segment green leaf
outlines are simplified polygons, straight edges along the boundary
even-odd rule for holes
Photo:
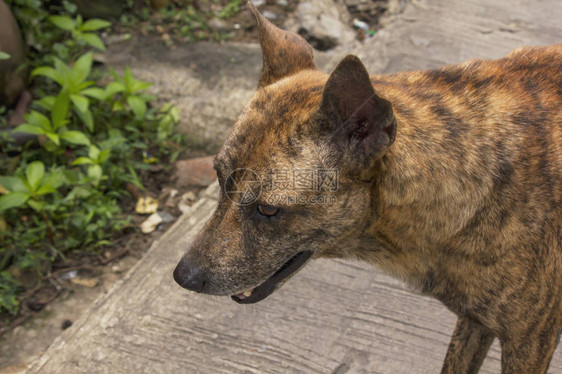
[[[72,31],[75,27],[75,23],[70,17],[66,16],[51,16],[47,19],[56,26],[64,30],[68,31]]]
[[[52,193],[56,192],[56,189],[52,186],[47,184],[43,184],[36,192],[36,195],[40,196],[43,195]]]
[[[80,111],[76,106],[75,111],[76,113],[80,118],[89,131],[92,133],[94,132],[94,124],[92,115],[90,110],[84,111],[86,112]]]
[[[89,104],[89,100],[85,97],[77,94],[71,94],[69,98],[73,101],[72,102],[79,112],[84,112],[84,113],[88,111]]]
[[[51,111],[56,99],[54,96],[46,96],[42,98],[42,99],[34,101],[34,104],[36,104],[40,106],[42,108],[48,111]]]
[[[102,168],[98,165],[93,164],[95,165],[91,165],[88,169],[88,176],[96,186],[98,185],[101,179],[102,173]]]
[[[78,158],[72,162],[72,165],[77,165],[92,164],[94,163],[90,158],[86,157],[80,157]]]
[[[4,187],[11,192],[17,192],[28,193],[29,191],[25,184],[20,177],[12,176],[0,176],[0,184]]]
[[[68,142],[73,144],[84,145],[89,145],[90,141],[88,137],[83,133],[79,131],[67,131],[59,134],[60,138]]]
[[[133,76],[131,72],[129,67],[127,66],[125,69],[123,77],[124,77],[124,82],[126,89],[129,94],[133,93],[132,88],[133,82],[135,81]]]
[[[1,51],[0,52],[0,60],[7,60],[11,58],[11,57],[8,53]]]
[[[139,119],[143,119],[147,109],[146,104],[143,100],[136,96],[129,96],[127,99],[127,103],[128,103],[136,118]]]
[[[131,83],[130,87],[131,91],[130,93],[136,93],[140,91],[144,90],[152,86],[153,84],[149,82],[145,82],[137,80],[135,80]]]
[[[111,151],[108,149],[101,151],[99,157],[98,156],[98,161],[100,164],[105,162],[109,156]]]
[[[28,194],[21,192],[13,192],[8,194],[0,196],[0,212],[6,211],[11,208],[18,207],[24,205],[30,197]]]
[[[12,132],[19,132],[37,135],[45,134],[46,132],[44,129],[39,126],[28,124],[23,124],[19,126],[12,130]]]
[[[115,101],[113,104],[112,111],[114,112],[118,111],[122,111],[126,110],[126,108],[123,103],[119,101]]]
[[[72,88],[73,84],[71,77],[71,70],[68,65],[61,60],[55,57],[52,59],[54,60],[55,70],[60,74],[61,78],[61,85],[64,87],[68,88],[69,90]]]
[[[49,119],[44,115],[36,111],[32,111],[23,117],[27,120],[27,124],[41,128],[45,130],[45,132],[52,132],[52,127]]]
[[[42,66],[37,68],[32,71],[31,76],[32,77],[34,77],[38,75],[46,77],[56,82],[62,86],[63,84],[64,86],[64,80],[60,72],[59,72],[51,67]]]
[[[32,191],[36,191],[43,179],[45,174],[45,165],[40,161],[34,161],[27,166],[26,171],[26,177]]]
[[[55,130],[61,127],[67,123],[66,118],[68,114],[69,108],[69,94],[64,90],[59,93],[53,105],[51,112],[51,119],[52,125]]]
[[[106,96],[106,91],[102,89],[97,87],[92,87],[94,88],[89,88],[81,91],[80,94],[88,96],[94,98],[98,100],[103,101],[106,99],[107,95]]]
[[[104,20],[98,19],[92,19],[85,22],[80,29],[83,31],[93,31],[97,30],[111,26],[111,23]]]
[[[92,81],[86,81],[84,82],[83,82],[77,86],[77,93],[79,93],[83,90],[93,85],[95,83]]]
[[[105,51],[106,49],[101,39],[98,35],[91,33],[80,33],[82,34],[78,37],[88,44],[98,49],[103,50]]]
[[[59,146],[60,144],[60,139],[58,134],[50,132],[46,133],[45,132],[45,136],[47,136],[55,145]]]
[[[109,98],[113,96],[117,93],[126,91],[126,88],[124,84],[120,82],[114,81],[109,83],[105,89],[106,93],[106,97]]]
[[[72,74],[71,76],[73,80],[75,85],[77,85],[85,81],[91,72],[91,68],[93,63],[93,54],[90,52],[83,55],[77,60],[72,69]]]
[[[48,186],[55,190],[64,184],[67,180],[67,179],[63,170],[67,170],[61,166],[60,168],[51,168],[50,173],[48,173],[44,179],[40,191],[44,186]]]
[[[28,205],[33,209],[38,212],[41,212],[43,209],[44,204],[42,202],[29,199],[31,200],[27,201]]]
[[[63,6],[66,12],[70,14],[75,14],[78,8],[77,5],[67,1],[63,1]]]
[[[89,149],[89,158],[92,160],[98,160],[100,153],[100,152],[99,148],[93,145],[91,145]]]

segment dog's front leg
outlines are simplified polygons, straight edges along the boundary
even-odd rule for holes
[[[478,322],[466,317],[459,317],[455,330],[453,334],[443,366],[441,374],[476,374],[485,358],[491,344],[494,338],[492,332]]]
[[[556,328],[545,328],[543,329],[533,328],[533,336],[531,337],[514,339],[502,342],[502,374],[516,374],[520,373],[531,374],[542,374],[547,373],[548,367],[555,350],[557,342],[558,332]]]

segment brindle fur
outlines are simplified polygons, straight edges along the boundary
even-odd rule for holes
[[[265,65],[256,94],[243,111],[216,159],[216,167],[223,190],[227,175],[237,168],[250,168],[264,180],[269,169],[339,169],[338,191],[286,191],[292,195],[320,194],[337,197],[335,204],[285,205],[277,216],[267,218],[257,213],[256,204],[266,202],[270,191],[263,191],[258,202],[245,206],[234,205],[223,193],[215,213],[177,266],[180,271],[205,277],[203,293],[230,295],[255,287],[276,271],[283,263],[300,251],[313,250],[315,256],[364,260],[409,283],[413,287],[442,301],[459,318],[443,367],[443,373],[477,373],[495,336],[502,342],[502,373],[545,373],[555,349],[562,322],[562,45],[519,49],[496,61],[476,60],[435,70],[370,76],[370,82],[359,59],[348,55],[330,76],[314,68],[311,48],[298,36],[278,30],[249,5],[258,20]]]

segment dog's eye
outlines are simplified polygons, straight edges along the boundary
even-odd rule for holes
[[[272,206],[266,205],[258,205],[258,212],[262,215],[266,217],[272,217],[276,215],[280,210],[280,208]]]

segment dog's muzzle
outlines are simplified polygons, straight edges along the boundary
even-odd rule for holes
[[[184,258],[182,258],[176,267],[173,273],[174,280],[182,287],[189,290],[199,293],[204,292],[205,288],[209,283],[204,273]]]
[[[232,299],[238,303],[243,304],[249,304],[256,303],[264,299],[271,294],[290,276],[304,266],[304,265],[311,257],[313,253],[312,251],[303,251],[298,253],[291,258],[283,265],[270,277],[263,283],[251,290],[231,296]]]

